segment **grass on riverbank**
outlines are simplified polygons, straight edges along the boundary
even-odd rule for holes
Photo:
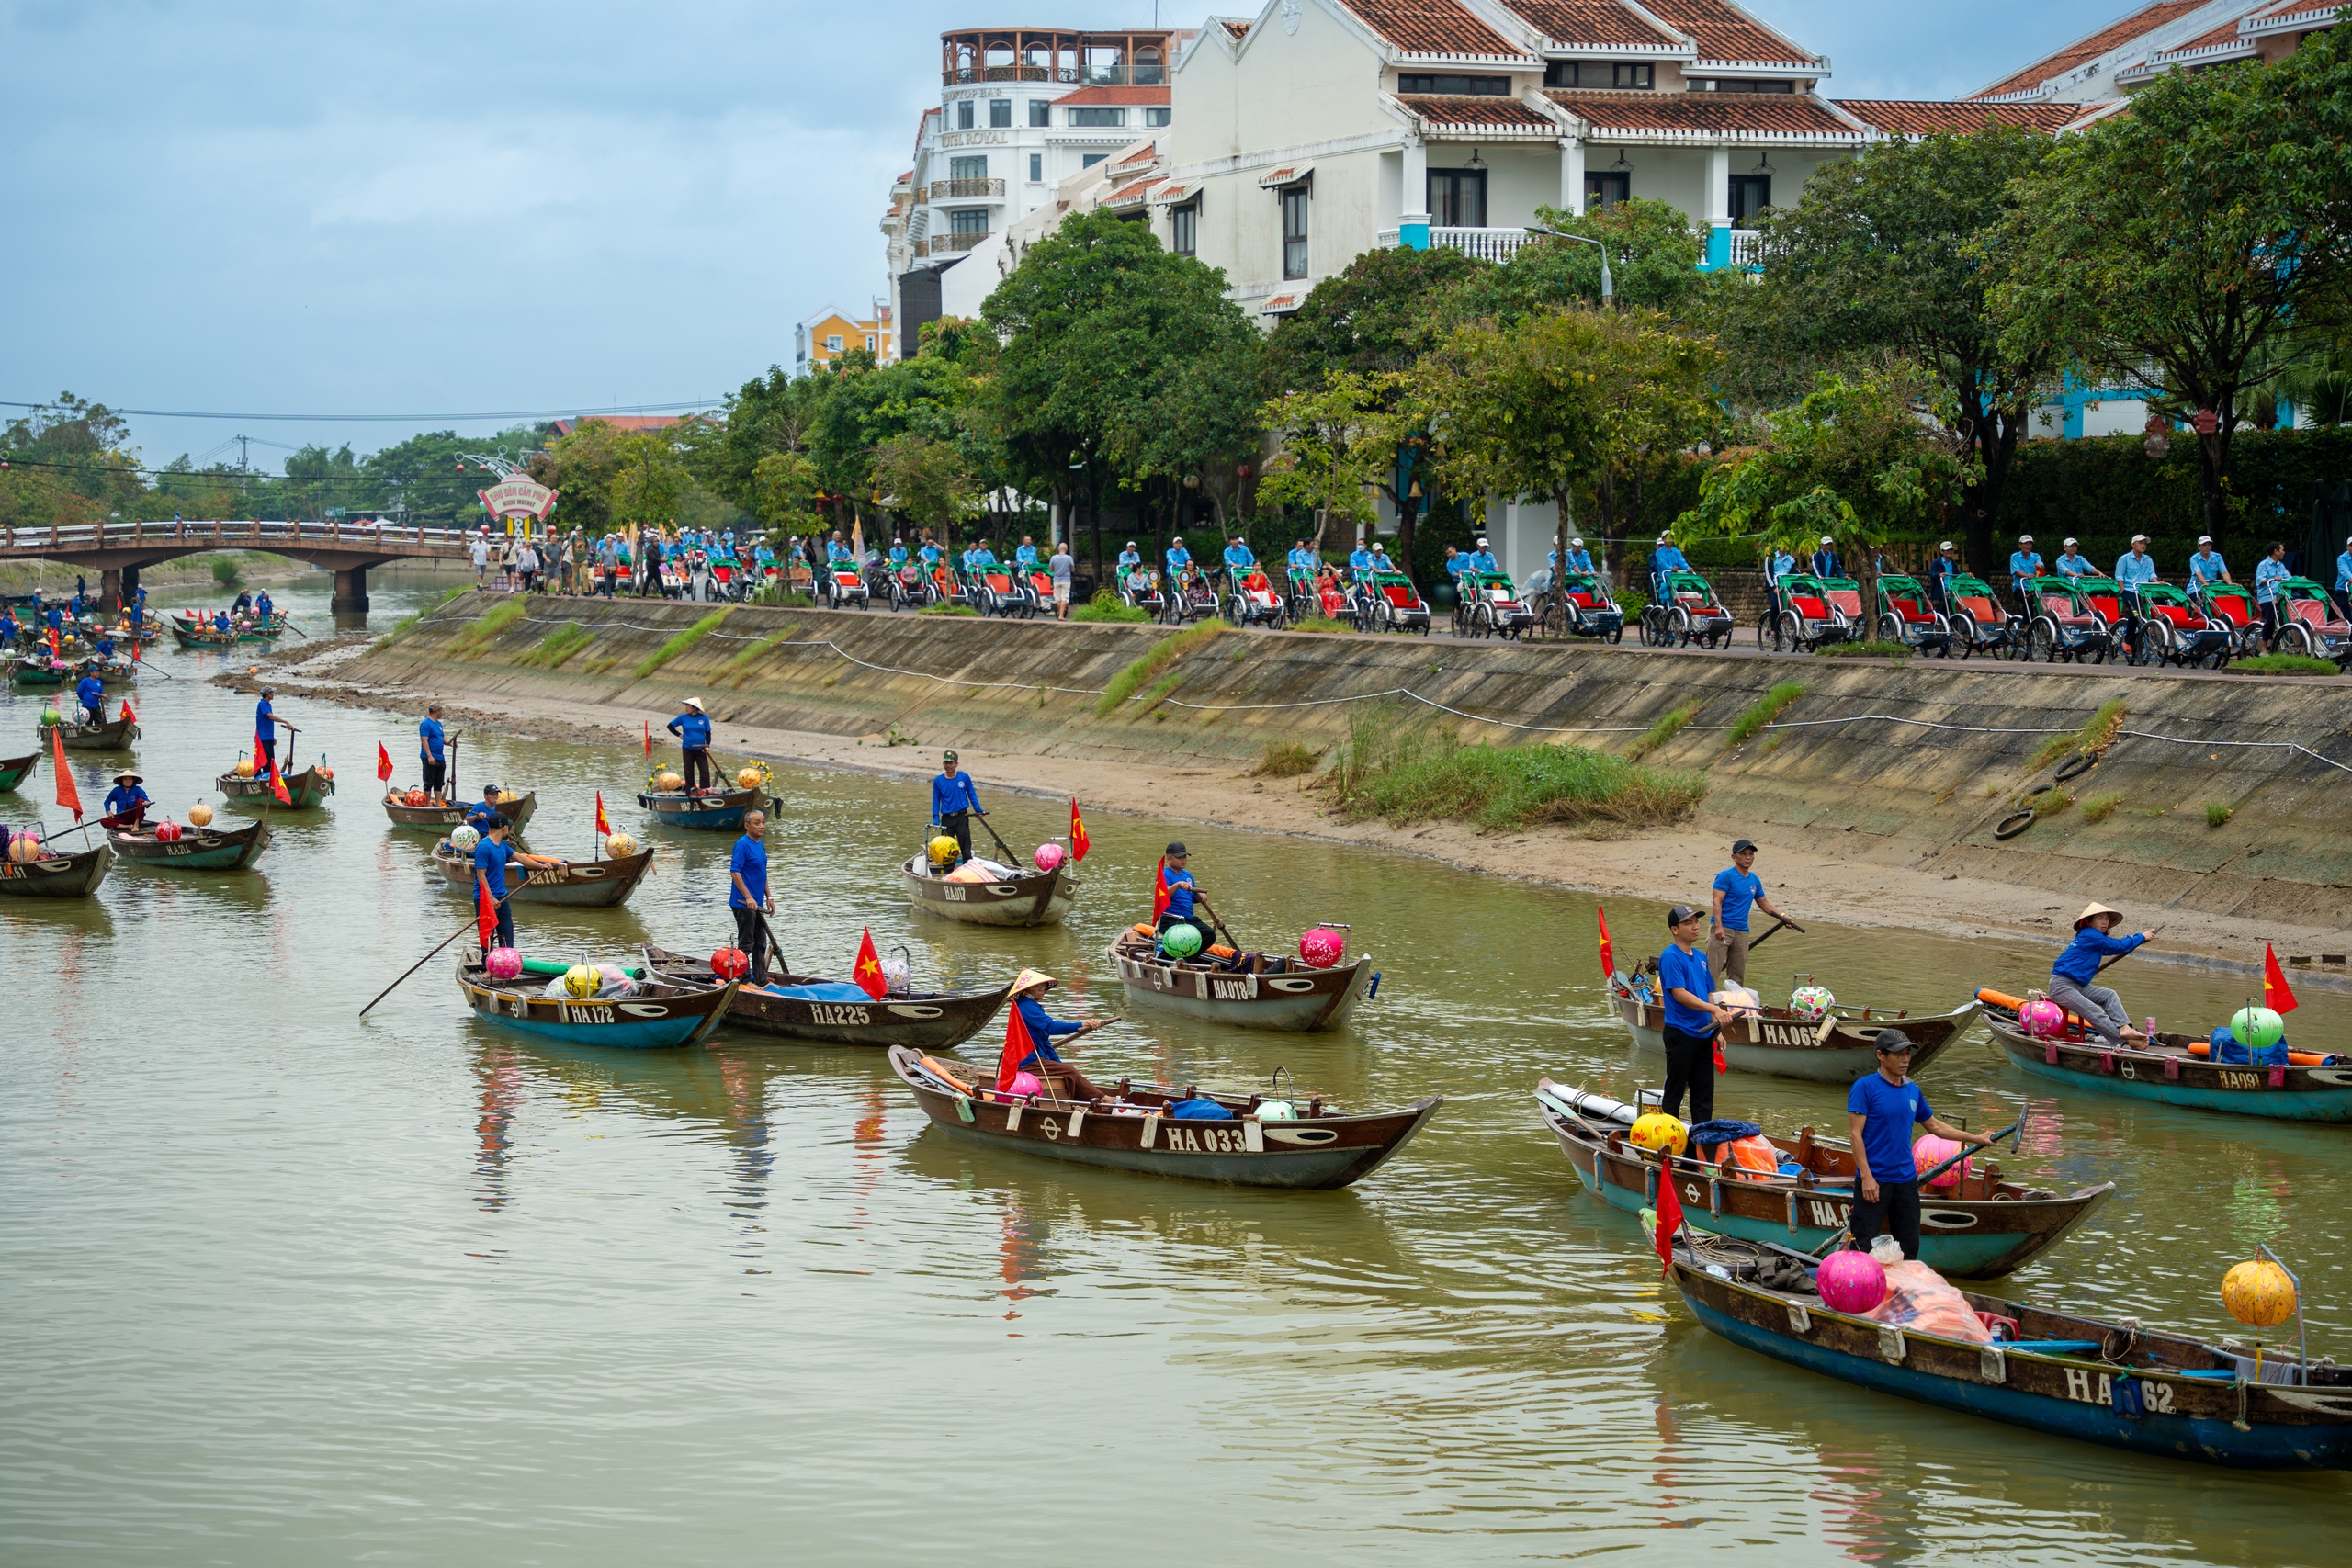
[[[2030,775],[2071,750],[2088,757],[2102,751],[2114,741],[2126,715],[2126,704],[2119,698],[2108,701],[2078,730],[2050,738],[2037,750],[2025,770]]]
[[[469,661],[477,660],[488,651],[490,644],[510,626],[524,616],[528,607],[518,595],[506,603],[496,605],[470,624],[452,643],[450,652],[458,659]]]
[[[1085,604],[1072,609],[1068,618],[1072,622],[1142,624],[1150,620],[1149,613],[1139,606],[1128,605],[1108,590],[1101,590]]]
[[[1306,618],[1293,624],[1285,629],[1297,632],[1321,634],[1353,633],[1357,629],[1352,623],[1333,618],[1317,616]]]
[[[687,628],[672,636],[633,671],[632,679],[642,680],[676,658],[689,650],[718,627],[730,614],[732,606],[725,606],[702,617]]]
[[[1321,760],[1322,753],[1293,741],[1275,741],[1266,747],[1258,761],[1250,770],[1250,775],[1277,778],[1294,777],[1312,772]]]
[[[922,608],[915,612],[918,615],[945,617],[978,617],[980,613],[970,606],[941,602]]]
[[[1655,723],[1629,750],[1626,757],[1631,761],[1639,761],[1664,745],[1690,722],[1702,705],[1697,701],[1692,701],[1673,709]]]
[[[1915,650],[1906,643],[1867,640],[1828,645],[1815,649],[1816,657],[1844,658],[1885,658],[1898,662],[1907,660]]]
[[[1182,655],[1209,642],[1227,628],[1221,623],[1211,623],[1165,637],[1115,675],[1094,708],[1098,716],[1107,716],[1127,702],[1145,682],[1156,679]],[[1155,705],[1174,689],[1175,680],[1161,682],[1148,696],[1146,708]]]
[[[555,670],[560,669],[594,640],[595,633],[575,623],[569,623],[544,637],[537,646],[520,659],[518,663]]]
[[[388,646],[400,640],[425,618],[436,613],[458,595],[469,591],[470,584],[461,584],[449,589],[430,604],[398,622],[379,646]]]
[[[1725,735],[1724,750],[1736,748],[1753,737],[1804,694],[1806,689],[1802,682],[1786,682],[1776,684],[1739,716]]]
[[[2102,822],[2111,816],[2123,798],[2120,792],[2105,792],[2090,797],[2083,803],[2083,815],[2086,820],[2094,823]]]
[[[2220,828],[2232,818],[2234,809],[2231,804],[2221,802],[2207,802],[2203,807],[2204,819],[2209,828]]]
[[[2294,654],[2276,653],[2238,660],[2225,668],[2240,673],[2284,675],[2332,676],[2343,673],[2332,660]]]
[[[720,679],[728,679],[733,688],[740,689],[752,674],[752,665],[775,648],[797,637],[802,628],[789,627],[770,634],[729,660],[718,673]]]
[[[1368,705],[1351,715],[1349,734],[1315,787],[1329,793],[1335,816],[1344,820],[1381,819],[1398,827],[1436,819],[1465,820],[1488,833],[1543,824],[1575,825],[1600,831],[1679,823],[1691,816],[1706,793],[1705,778],[1694,771],[1659,769],[1585,747],[1546,744],[1503,747],[1461,741],[1450,729],[1402,726],[1393,705]]]

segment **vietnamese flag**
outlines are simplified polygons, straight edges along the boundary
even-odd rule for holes
[[[1009,1007],[1006,1038],[995,1088],[1000,1092],[1008,1092],[1014,1077],[1021,1069],[1021,1064],[1028,1059],[1035,1048],[1018,1006]]]
[[[881,1001],[888,993],[888,984],[869,927],[864,932],[854,969],[854,981],[872,998]]]
[[[595,792],[594,822],[595,832],[601,837],[610,838],[612,831],[601,797],[601,789]]]
[[[394,766],[384,745],[379,740],[379,759],[377,770],[379,782],[389,784],[394,776]]]
[[[53,750],[53,766],[56,776],[56,804],[63,807],[70,807],[78,824],[85,813],[65,756],[61,726],[51,729]]]
[[[491,951],[497,931],[496,905],[490,896],[486,880],[478,872],[476,875],[477,905],[476,914],[478,935],[481,946],[485,955]]]
[[[1596,908],[1599,929],[1599,948],[1605,981],[1613,979],[1616,970],[1613,959],[1613,948],[1611,934],[1606,922],[1605,908],[1597,903]]]
[[[1155,925],[1165,913],[1170,901],[1165,877],[1165,855],[1159,860],[1155,874],[1155,886],[1151,919]]]
[[[291,805],[290,796],[282,780],[274,754],[266,750],[257,731],[254,753],[256,758],[266,761],[268,781],[274,798],[281,805]]]
[[[643,721],[644,739],[643,743],[645,754],[649,761],[652,754],[652,745],[650,733],[650,720]]]
[[[1071,859],[1074,863],[1084,860],[1090,847],[1090,843],[1076,798],[1072,797],[1070,803],[1070,828]]]
[[[136,722],[136,714],[126,697],[121,704],[120,720],[127,722]]]
[[[2269,943],[2266,942],[2263,983],[2265,1006],[2281,1015],[2295,1010],[2299,1004],[2288,984],[2287,979]]]
[[[1656,1204],[1657,1224],[1655,1243],[1662,1263],[1662,1277],[1670,1277],[1673,1258],[1673,1237],[1683,1227],[1684,1220],[1680,1201],[1676,1190],[1670,1156],[1661,1153],[1659,1180]]]

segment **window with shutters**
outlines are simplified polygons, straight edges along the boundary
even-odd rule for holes
[[[989,100],[989,123],[991,128],[1010,128],[1012,122],[1012,102],[1008,98],[997,98]]]
[[[1287,187],[1281,194],[1283,234],[1283,275],[1285,279],[1305,278],[1308,273],[1309,191],[1305,185]]]
[[[1198,209],[1197,203],[1188,203],[1171,209],[1171,252],[1176,254],[1189,256],[1197,254]]]

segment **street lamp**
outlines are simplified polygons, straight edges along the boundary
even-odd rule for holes
[[[1578,243],[1594,244],[1600,252],[1601,265],[1600,279],[1600,297],[1605,303],[1613,298],[1613,283],[1605,245],[1602,242],[1588,237],[1571,234],[1539,226],[1536,231],[1548,236]]]

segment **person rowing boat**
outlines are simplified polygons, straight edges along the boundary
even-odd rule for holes
[[[999,1089],[1009,1089],[1016,1074],[1025,1072],[1035,1076],[1057,1099],[1083,1100],[1099,1109],[1108,1107],[1112,1099],[1061,1057],[1052,1042],[1057,1036],[1081,1037],[1103,1027],[1110,1020],[1081,1022],[1057,1019],[1046,1013],[1038,998],[1059,982],[1040,971],[1024,967],[1016,977],[1012,992],[1012,1008],[1009,1017],[1006,1047],[1001,1062]]]
[[[2128,1012],[2114,988],[2092,984],[2106,961],[2130,953],[2150,940],[2153,933],[2144,931],[2119,940],[2108,934],[2122,920],[2120,912],[2094,901],[2076,918],[2074,939],[2052,965],[2049,998],[2079,1016],[2087,1027],[2113,1044],[2144,1044],[2144,1033],[2130,1026]]]
[[[1155,935],[1164,934],[1172,925],[1194,923],[1193,905],[1198,894],[1196,884],[1187,869],[1188,851],[1182,841],[1168,843],[1159,870],[1156,895]]]
[[[1857,1080],[1849,1092],[1849,1146],[1853,1154],[1858,1188],[1848,1227],[1854,1248],[1865,1251],[1883,1227],[1901,1245],[1905,1258],[1918,1259],[1921,1243],[1920,1173],[1912,1148],[1911,1128],[1917,1123],[1938,1137],[1988,1147],[1994,1136],[1951,1126],[1934,1114],[1919,1087],[1907,1077],[1915,1044],[1903,1032],[1889,1027],[1875,1037],[1878,1070]]]
[[[137,772],[126,769],[113,776],[115,786],[104,799],[105,814],[101,820],[103,827],[137,829],[142,826],[144,814],[153,801],[141,786],[144,780]]]

